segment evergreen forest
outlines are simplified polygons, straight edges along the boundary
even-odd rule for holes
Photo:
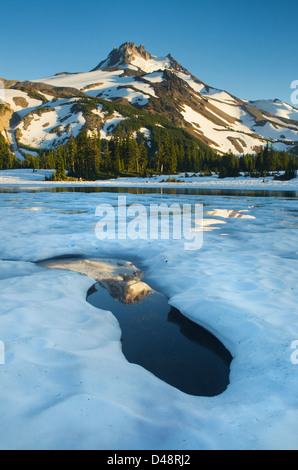
[[[76,138],[72,135],[66,144],[57,148],[46,151],[39,151],[37,156],[27,153],[25,158],[21,163],[11,152],[9,146],[4,137],[0,133],[0,170],[23,168],[56,170],[53,175],[54,180],[76,179],[83,180],[92,180],[123,176],[149,176],[153,174],[159,174],[172,175],[183,172],[200,173],[201,176],[209,176],[213,173],[217,173],[219,178],[232,177],[238,177],[241,173],[253,177],[264,177],[273,172],[277,173],[285,170],[287,174],[280,176],[280,179],[291,179],[295,177],[298,166],[298,160],[297,156],[275,150],[268,145],[256,154],[237,156],[231,153],[220,155],[184,131],[177,132],[159,127],[152,132],[150,141],[141,133],[121,129],[107,140],[103,139],[83,129]]]

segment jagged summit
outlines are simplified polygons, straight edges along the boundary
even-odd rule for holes
[[[151,59],[152,55],[148,53],[143,45],[138,46],[132,42],[126,42],[119,47],[115,47],[104,61],[100,62],[98,66],[92,71],[99,70],[105,70],[117,67],[126,65],[131,64],[138,58],[142,59],[146,61]]]
[[[104,61],[100,62],[92,71],[104,70],[125,69],[129,68],[139,72],[140,73],[149,73],[157,71],[170,70],[177,72],[189,73],[170,53],[165,57],[158,57],[151,54],[145,49],[144,45],[137,46],[134,42],[126,42],[119,47],[115,47]]]
[[[184,71],[183,67],[169,54],[165,57],[158,57],[151,54],[145,49],[144,45],[137,46],[134,42],[126,42],[119,47],[115,47],[110,53],[107,58],[98,64],[92,71],[105,70],[121,69],[121,68],[125,69],[129,68],[140,72],[149,73],[161,70],[172,69]]]

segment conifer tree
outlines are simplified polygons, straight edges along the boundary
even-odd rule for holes
[[[109,173],[112,169],[111,150],[110,152],[109,145],[108,143],[107,143],[104,149],[103,164],[104,170]]]
[[[63,157],[62,148],[63,147],[59,146],[56,153],[55,170],[55,175],[57,180],[65,180],[66,178],[64,161]]]
[[[146,171],[147,164],[148,158],[148,152],[143,140],[142,140],[140,144],[139,145],[139,174],[145,175]]]
[[[119,143],[117,143],[114,150],[114,173],[118,176],[121,172],[121,165],[120,148]]]
[[[73,175],[74,177],[75,173],[75,164],[77,156],[77,150],[78,150],[77,146],[73,133],[72,133],[67,145],[67,151],[68,149],[67,156],[67,160],[68,168],[72,176]]]

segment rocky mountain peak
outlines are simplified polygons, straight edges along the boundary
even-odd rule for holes
[[[140,56],[142,59],[149,60],[152,56],[148,53],[143,45],[138,46],[132,42],[127,42],[118,47],[120,48],[116,47],[111,51],[106,60],[102,61],[94,70],[98,70],[100,69],[104,70],[116,67],[130,64],[135,59]]]
[[[137,46],[135,43],[131,42],[126,42],[120,46],[118,50],[120,54],[122,54],[124,60],[130,60],[132,56],[139,55],[145,59],[145,60],[149,60],[151,58],[151,54],[148,53],[145,48],[144,45]]]

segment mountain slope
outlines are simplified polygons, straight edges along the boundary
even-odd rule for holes
[[[90,72],[78,73],[64,73],[31,82],[4,82],[5,88],[6,119],[0,128],[9,138],[15,150],[28,147],[39,148],[47,148],[54,147],[68,140],[71,134],[77,135],[85,125],[91,132],[100,132],[101,136],[106,138],[117,129],[117,125],[128,117],[120,114],[102,113],[102,106],[93,102],[93,109],[89,109],[87,113],[81,103],[82,97],[96,97],[142,110],[154,115],[164,117],[177,127],[183,129],[221,154],[230,151],[240,154],[257,152],[260,147],[270,143],[279,150],[290,150],[298,145],[298,110],[277,100],[251,102],[237,98],[227,92],[210,87],[195,77],[178,63],[171,55],[161,58],[149,54],[143,46],[137,46],[132,43],[126,43],[114,50]],[[9,129],[6,122],[10,115],[11,119]]]

